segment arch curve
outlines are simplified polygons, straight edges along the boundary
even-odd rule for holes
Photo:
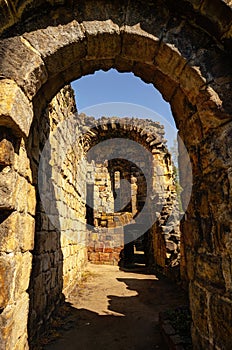
[[[193,324],[192,333],[195,348],[231,348],[231,321],[228,316],[231,309],[231,229],[231,119],[232,105],[231,34],[232,12],[229,0],[185,0],[176,2],[159,0],[150,2],[140,1],[56,1],[10,0],[1,2],[2,38],[0,44],[0,116],[1,128],[12,130],[11,137],[0,141],[1,157],[0,188],[2,194],[9,193],[8,197],[0,196],[5,238],[14,233],[17,238],[16,226],[23,232],[26,224],[29,236],[14,248],[1,242],[3,249],[2,261],[10,270],[9,276],[23,276],[22,284],[10,283],[4,274],[5,287],[3,297],[0,291],[2,325],[6,323],[6,313],[10,310],[13,319],[23,310],[23,319],[19,321],[20,327],[6,341],[9,348],[25,349],[27,342],[26,331],[28,298],[27,291],[28,287],[34,236],[33,222],[35,213],[35,180],[32,175],[32,164],[38,164],[39,155],[32,152],[38,141],[31,131],[43,121],[42,110],[66,83],[97,70],[115,68],[120,72],[132,72],[146,82],[157,87],[165,99],[170,103],[177,126],[188,150],[193,169],[193,193],[181,229],[183,233],[183,277],[188,281]],[[188,185],[188,177],[184,171],[180,176],[183,187]],[[14,157],[6,157],[7,152],[11,154],[14,149]],[[185,158],[180,158],[184,170]],[[14,256],[9,262],[9,251]],[[20,192],[22,188],[26,189],[24,195]],[[12,146],[8,145],[13,136]],[[21,226],[17,225],[20,216]],[[17,298],[15,305],[13,295]],[[226,330],[222,335],[221,328]],[[16,264],[20,259],[20,267]]]

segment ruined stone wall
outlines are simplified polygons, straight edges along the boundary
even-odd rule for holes
[[[65,295],[80,278],[87,258],[86,243],[86,177],[90,166],[86,159],[85,136],[69,141],[71,147],[65,148],[71,134],[75,135],[81,127],[81,118],[68,118],[75,110],[72,91],[67,86],[51,101],[42,117],[34,120],[27,145],[29,158],[22,138],[13,137],[9,129],[2,127],[1,154],[1,174],[4,179],[1,198],[2,202],[1,244],[2,250],[1,259],[4,264],[4,269],[2,274],[5,278],[6,288],[1,288],[2,298],[2,312],[1,317],[3,324],[9,315],[9,309],[11,313],[10,319],[12,323],[12,338],[8,337],[7,333],[2,326],[4,346],[11,349],[15,343],[20,348],[19,342],[25,343],[28,328],[30,341],[45,327],[53,311],[62,299],[62,291]],[[90,232],[88,238],[89,259],[97,263],[108,263],[117,264],[120,258],[120,253],[123,248],[124,234],[122,227],[131,222],[132,216],[128,213],[120,213],[114,216],[111,234],[103,228],[97,232]],[[109,169],[101,165],[100,172],[95,175],[100,177],[100,181],[97,185],[98,190],[95,194],[95,199],[99,198],[101,182],[107,180],[107,187],[109,192],[111,181]],[[41,159],[44,155],[42,150],[47,146],[47,161],[41,169]],[[148,135],[141,137],[136,131],[133,138],[138,142],[144,142]],[[137,154],[132,154],[139,165],[143,166],[144,159]],[[114,210],[113,195],[111,190],[109,206],[112,215]],[[144,198],[144,190],[139,192],[141,209]],[[19,322],[19,316],[22,320],[19,328],[14,327],[14,322]],[[157,183],[164,183],[157,178],[154,182],[157,191]],[[18,236],[9,236],[17,228]],[[121,129],[123,138],[130,134]],[[27,164],[27,169],[25,173],[20,169]],[[161,194],[165,189],[162,185],[159,189]],[[159,251],[155,250],[155,258],[159,256]],[[146,125],[142,125],[141,130],[142,135]],[[100,218],[104,220],[103,214],[110,214],[102,212]],[[8,283],[14,281],[14,288]],[[37,201],[35,211],[35,192]],[[29,267],[32,262],[32,272]],[[26,275],[19,275],[22,271]],[[98,212],[101,206],[97,206]],[[101,177],[103,172],[106,176]],[[140,176],[138,172],[138,183]],[[165,165],[160,163],[161,167]]]
[[[179,211],[171,156],[166,147],[163,126],[156,122],[146,119],[147,120],[128,118],[109,118],[103,117],[99,120],[95,120],[82,115],[88,127],[85,131],[84,139],[88,140],[87,156],[89,161],[93,164],[91,177],[94,184],[94,220],[92,229],[89,234],[89,240],[88,247],[90,260],[97,263],[116,263],[120,258],[120,252],[124,247],[123,241],[128,243],[129,237],[139,238],[145,234],[149,236],[146,248],[150,265],[154,265],[166,273],[175,265],[179,265],[180,259],[180,248]],[[115,171],[117,175],[118,179],[115,179]]]
[[[186,279],[189,283],[191,309],[193,321],[192,329],[194,349],[231,349],[232,330],[231,325],[231,256],[232,227],[231,222],[231,122],[232,104],[231,37],[232,10],[230,0],[220,0],[138,1],[73,1],[23,0],[18,2],[10,0],[0,2],[2,39],[0,45],[0,68],[1,72],[0,89],[0,125],[8,128],[7,134],[12,136],[12,145],[19,138],[20,149],[14,148],[14,161],[4,167],[1,179],[2,192],[1,237],[10,236],[17,243],[13,251],[6,254],[7,248],[3,247],[1,254],[1,284],[6,287],[1,288],[1,341],[9,349],[25,349],[27,341],[25,336],[28,302],[26,293],[30,272],[30,247],[20,248],[23,242],[33,239],[33,225],[26,224],[26,232],[23,219],[33,223],[35,199],[31,172],[27,154],[31,147],[27,142],[32,121],[65,83],[100,69],[106,70],[114,68],[121,72],[132,72],[146,82],[153,84],[170,104],[178,128],[190,155],[193,171],[193,189],[190,203],[181,227],[183,241],[182,262]],[[183,160],[181,180],[184,188],[183,199],[186,192],[185,161]],[[20,219],[15,226],[9,213],[11,209]],[[20,290],[15,278],[17,274],[23,276]],[[8,196],[7,204],[2,199]]]
[[[107,163],[100,163],[96,161],[95,163],[95,167],[93,171],[94,175],[94,197],[93,201],[94,207],[94,218],[96,226],[101,225],[103,226],[103,223],[100,221],[104,221],[104,217],[102,220],[102,216],[108,215],[112,215],[114,212],[114,202],[112,186],[110,175],[108,170]]]
[[[32,256],[32,252],[34,245],[35,209],[35,190],[29,159],[27,155],[25,140],[12,132],[9,128],[0,127],[0,132],[0,238],[0,349],[22,349],[27,340],[27,322],[29,303],[29,299],[27,291],[29,284],[29,279],[31,270]]]
[[[85,197],[86,192],[85,185],[85,172],[81,171],[80,161],[83,154],[81,146],[70,139],[70,135],[75,135],[75,131],[79,124],[72,118],[72,114],[76,111],[73,93],[70,87],[65,87],[56,95],[48,106],[44,115],[38,122],[34,122],[30,138],[32,145],[32,159],[37,191],[37,206],[35,219],[36,223],[35,238],[35,245],[33,255],[33,266],[30,281],[29,295],[30,299],[29,324],[29,334],[31,339],[45,327],[47,321],[58,304],[62,299],[62,294],[67,294],[70,290],[80,279],[87,259],[86,244],[86,227],[85,222],[86,218]]]
[[[182,212],[180,208],[180,204],[178,201],[176,187],[174,179],[173,166],[170,154],[164,154],[162,150],[158,148],[153,154],[153,187],[156,197],[157,205],[160,201],[161,206],[160,211],[150,231],[150,235],[152,236],[154,251],[156,254],[154,263],[158,268],[162,267],[162,271],[170,277],[174,277],[173,266],[179,266],[181,257],[180,254],[180,221]]]

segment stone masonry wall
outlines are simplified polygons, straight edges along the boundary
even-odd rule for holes
[[[26,144],[24,139],[7,128],[1,127],[0,130],[0,235],[0,349],[22,349],[27,342],[27,322],[29,303],[29,297],[27,291],[29,284],[29,279],[31,270],[32,252],[34,245],[35,209],[35,189],[33,182],[32,174],[30,170],[30,163],[26,149]]]
[[[1,215],[0,229],[1,234],[0,245],[1,249],[0,262],[1,269],[0,310],[1,340],[5,349],[20,349],[26,345],[29,331],[29,344],[43,330],[52,313],[63,298],[80,278],[87,259],[86,239],[88,233],[89,259],[96,262],[117,264],[123,247],[123,234],[122,227],[131,221],[130,213],[123,213],[115,214],[114,219],[116,223],[111,236],[105,229],[101,228],[96,237],[96,232],[86,232],[86,178],[89,167],[86,157],[88,147],[95,144],[90,138],[89,146],[86,145],[86,137],[70,140],[70,136],[85,128],[86,122],[82,116],[74,118],[68,118],[75,110],[73,94],[69,87],[65,87],[57,95],[48,106],[44,115],[39,119],[34,119],[29,138],[26,144],[18,134],[14,135],[7,127],[1,127],[0,153],[1,201],[0,205]],[[122,137],[131,137],[137,142],[152,144],[153,138],[144,131],[145,124],[132,134],[123,128],[119,129]],[[47,151],[48,161],[41,165],[44,145],[48,145]],[[144,192],[140,191],[140,203],[144,198]],[[155,249],[155,259],[161,253]],[[64,149],[67,142],[69,146],[65,154]],[[154,229],[153,235],[158,234]],[[166,254],[165,248],[162,254]]]
[[[34,123],[31,135],[34,176],[37,186],[37,198],[35,244],[33,258],[33,267],[30,282],[29,294],[30,298],[29,327],[29,335],[32,340],[46,325],[47,321],[58,304],[62,299],[62,291],[64,295],[80,280],[87,258],[85,243],[86,232],[85,219],[85,172],[78,171],[78,166],[83,152],[81,147],[70,140],[70,135],[75,134],[75,128],[78,128],[78,123],[72,118],[72,114],[76,111],[73,93],[70,87],[65,87],[54,97],[40,121]],[[47,147],[47,152],[43,165],[42,161],[45,155],[45,150],[42,154],[43,146]]]
[[[180,263],[180,239],[179,220],[180,214],[178,204],[171,157],[166,147],[163,126],[150,120],[142,120],[130,118],[109,118],[103,117],[99,120],[95,120],[82,115],[88,128],[86,128],[84,137],[89,145],[86,149],[88,161],[95,165],[92,169],[93,174],[91,176],[94,187],[94,208],[93,213],[94,219],[92,229],[89,234],[89,259],[94,262],[101,263],[111,263],[115,264],[117,260],[116,255],[120,258],[120,252],[123,248],[123,244],[117,245],[118,241],[127,242],[130,235],[138,238],[149,231],[149,237],[146,249],[149,253],[149,263],[156,266],[166,273]],[[119,171],[122,182],[116,184],[120,188],[115,189],[115,173]],[[121,238],[119,241],[118,229],[121,228]],[[136,198],[132,195],[136,188]],[[118,203],[118,196],[119,194],[121,203]],[[125,138],[127,144],[122,144]],[[115,253],[113,260],[111,253]],[[112,231],[116,228],[117,232]]]
[[[0,45],[0,125],[7,128],[0,134],[7,140],[0,144],[4,154],[1,172],[1,274],[0,303],[1,347],[12,350],[27,349],[26,327],[28,304],[27,291],[31,267],[30,263],[34,232],[35,192],[27,154],[30,150],[27,140],[33,119],[41,111],[64,84],[100,69],[107,70],[114,68],[121,72],[132,72],[146,82],[156,87],[170,104],[177,127],[190,155],[193,177],[192,195],[181,227],[182,237],[182,259],[183,273],[189,285],[192,322],[193,349],[231,349],[232,329],[231,265],[232,217],[231,135],[232,91],[231,41],[232,37],[232,13],[231,0],[197,0],[121,1],[87,0],[83,1],[57,0],[0,1],[1,40]],[[185,175],[186,163],[183,159],[181,181],[184,189],[182,198],[186,197]],[[7,242],[13,242],[10,248]],[[15,156],[8,158],[8,153]]]

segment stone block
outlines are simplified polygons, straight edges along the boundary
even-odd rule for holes
[[[35,220],[31,215],[27,214],[18,214],[17,226],[16,231],[16,236],[18,240],[18,245],[20,248],[22,252],[28,251],[32,251],[34,247],[35,224]]]
[[[34,218],[29,215],[16,212],[9,212],[4,221],[1,222],[0,227],[0,251],[6,252],[10,252],[21,249],[23,252],[28,250],[32,250],[34,246]]]
[[[0,316],[0,327],[2,335],[1,340],[1,345],[4,344],[4,349],[17,349],[16,345],[19,340],[22,336],[27,335],[27,324],[28,314],[29,302],[27,293],[23,293],[20,299],[18,299],[14,306],[7,307],[4,311]],[[27,342],[25,342],[23,349],[27,349]],[[17,348],[20,349],[22,348]]]
[[[115,248],[114,250],[111,254],[110,257],[111,261],[116,262],[118,262],[120,259],[120,252],[122,251],[117,252],[116,250],[115,252]]]
[[[45,246],[44,250],[48,252],[53,252],[58,250],[59,248],[59,233],[55,231],[51,231],[46,234]]]
[[[14,81],[8,79],[0,80],[0,112],[1,120],[0,124],[12,128],[16,132],[28,136],[33,116],[33,113],[31,105],[29,101],[21,90]]]
[[[44,254],[42,257],[42,262],[41,260],[42,266],[42,271],[45,272],[49,270],[50,270],[51,266],[51,264],[50,255],[48,254]]]
[[[222,265],[223,275],[225,282],[226,287],[226,291],[230,293],[232,292],[232,259],[230,255],[228,254],[229,255],[225,255],[222,259]]]
[[[13,198],[15,205],[16,210],[26,213],[28,210],[28,201],[29,201],[32,199],[29,197],[30,193],[28,193],[29,190],[32,185],[28,183],[28,181],[23,177],[19,175],[17,175],[17,177],[15,187],[15,193]],[[35,202],[35,198],[33,198],[34,204]]]
[[[29,99],[32,99],[41,86],[44,84],[47,79],[47,73],[45,65],[41,57],[37,51],[31,46],[29,42],[22,37],[16,36],[12,38],[6,39],[2,41],[2,45],[0,47],[0,57],[3,59],[0,59],[0,69],[4,77],[14,80],[26,93]]]
[[[26,332],[25,334],[24,334],[19,338],[14,347],[12,350],[17,350],[21,349],[25,350],[29,350],[28,340],[28,336]]]
[[[14,148],[11,142],[5,138],[3,138],[0,142],[0,165],[6,166],[8,165],[12,165],[14,161]]]
[[[99,262],[100,260],[100,253],[92,252],[94,253],[88,253],[88,260],[94,263],[95,262]]]
[[[12,299],[13,290],[13,286],[15,278],[15,274],[16,262],[13,256],[8,255],[4,254],[5,255],[0,255],[0,309],[4,309],[7,305]]]
[[[182,72],[180,79],[181,88],[185,91],[191,103],[194,104],[197,102],[197,98],[199,94],[199,92],[202,86],[206,83],[206,79],[205,78],[202,74],[199,68],[199,67],[192,65],[194,66],[186,65]]]
[[[14,308],[11,307],[13,306],[7,306],[3,311],[0,316],[0,336],[2,349],[10,349],[11,343],[10,345],[11,340],[10,336],[13,330],[14,322],[13,318],[14,312]]]
[[[85,34],[83,33],[81,25],[77,21],[73,21],[65,25],[54,27],[50,26],[42,30],[24,34],[23,36],[41,55],[46,65],[49,75],[52,76],[57,75],[57,72],[64,71],[70,66],[73,61],[78,61],[86,56],[86,49]]]
[[[186,246],[185,249],[185,259],[187,275],[189,280],[193,280],[195,279],[195,275],[196,269],[195,270],[196,262],[196,256],[192,249]]]
[[[200,9],[200,11],[203,15],[208,16],[213,21],[214,25],[218,26],[222,32],[224,32],[228,29],[230,28],[231,19],[231,15],[227,8],[225,5],[226,2],[231,5],[231,3],[226,1],[220,5],[222,5],[223,6],[218,6],[217,2],[212,1],[208,0],[205,0],[202,5]]]
[[[158,67],[159,69],[164,75],[171,76],[174,82],[178,82],[178,79],[181,74],[182,71],[186,62],[181,56],[177,49],[176,49],[174,45],[165,43],[161,43],[161,45],[158,52],[155,57],[155,63]]]
[[[232,349],[232,326],[231,328],[232,322],[232,300],[216,294],[214,294],[210,299],[209,308],[210,306],[210,320],[211,326],[213,330],[213,335],[214,341],[216,348],[227,349]]]
[[[109,262],[110,261],[110,257],[111,257],[110,253],[108,253],[100,252],[99,254],[99,258],[100,262]]]
[[[22,254],[20,253],[16,254],[15,259],[16,265],[15,276],[14,297],[16,301],[19,298],[21,294],[26,292],[28,288],[30,280],[30,276],[32,265],[32,255],[30,252],[26,252]]]
[[[46,301],[45,288],[43,274],[41,274],[34,278],[33,283],[33,291],[34,289],[33,298],[33,308],[38,316],[41,316],[45,310],[46,306]],[[39,294],[38,292],[39,290]]]
[[[30,181],[31,184],[32,182],[32,171],[29,156],[28,158],[24,140],[22,137],[19,148],[19,152],[14,154],[14,169],[21,175]]]
[[[34,255],[33,258],[33,269],[32,274],[33,272],[33,278],[34,278],[42,274],[43,270],[42,266],[43,260],[43,254],[39,255]]]
[[[17,245],[16,241],[16,237],[17,217],[17,213],[15,216],[15,213],[11,213],[11,211],[9,211],[5,213],[4,219],[0,224],[0,251],[3,252],[8,252],[6,253],[12,252],[15,250]]]
[[[16,191],[16,187],[17,179],[18,178],[17,174],[8,167],[5,167],[0,173],[0,209],[2,210],[4,209],[11,210],[15,208]]]
[[[99,242],[95,243],[95,244],[94,248],[95,252],[103,252],[104,251],[104,247],[105,247],[103,242]]]
[[[186,221],[182,220],[181,224],[183,235],[183,242],[185,245],[193,248],[199,245],[200,241],[199,228],[199,223],[197,219],[193,218],[188,218],[188,220]]]
[[[177,244],[175,242],[171,241],[166,241],[165,243],[166,247],[169,251],[173,251],[176,252],[177,250]]]
[[[105,253],[111,253],[115,250],[113,248],[109,247],[105,247],[104,250]]]
[[[201,331],[206,337],[209,336],[209,326],[208,321],[209,317],[208,302],[209,294],[208,296],[207,291],[202,288],[198,285],[192,282],[189,287],[190,308],[192,317],[193,323],[196,328],[201,330]]]
[[[225,283],[222,270],[222,264],[221,257],[217,256],[202,254],[203,255],[198,254],[196,258],[196,278],[202,281],[202,283],[210,285],[216,287],[221,288],[223,291],[225,288]]]
[[[139,24],[135,24],[134,26],[126,26],[121,30],[122,40],[122,53],[120,57],[130,59],[134,58],[136,61],[140,61],[144,62],[144,61],[148,64],[153,64],[156,54],[158,47],[159,39],[151,34],[145,33]],[[140,47],[140,54],[138,57],[138,47]]]
[[[28,184],[27,193],[27,210],[31,215],[35,215],[36,203],[36,196],[35,187],[30,184]]]
[[[47,239],[47,233],[43,231],[44,232],[40,232],[36,231],[35,234],[35,252],[36,254],[40,254],[45,253],[45,243]]]

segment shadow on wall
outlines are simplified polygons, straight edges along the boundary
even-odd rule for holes
[[[33,254],[32,270],[30,279],[30,283],[28,291],[30,300],[29,304],[28,331],[29,346],[32,347],[35,340],[45,330],[48,321],[57,306],[64,298],[62,293],[63,285],[63,255],[61,247],[61,237],[59,213],[55,202],[51,203],[52,215],[57,216],[56,227],[53,226],[46,212],[41,202],[38,186],[38,158],[39,152],[45,144],[41,143],[41,139],[47,140],[49,136],[51,128],[49,118],[41,118],[40,123],[40,130],[38,127],[38,122],[36,119],[32,127],[32,132],[31,136],[35,145],[30,151],[31,167],[33,171],[33,181],[36,185],[36,194],[37,204],[36,211],[35,240]],[[43,184],[43,190],[46,191],[46,182],[47,178],[52,176],[52,167],[50,166],[45,168],[46,176],[40,180]],[[55,198],[55,189],[50,186],[49,191],[50,197]],[[51,150],[47,155],[49,160],[51,157]],[[37,132],[41,130],[44,132]]]

